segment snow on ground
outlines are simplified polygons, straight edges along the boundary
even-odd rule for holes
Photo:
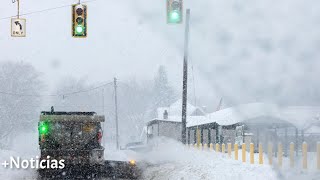
[[[277,170],[277,159],[273,159],[274,165],[269,167],[266,153],[264,156],[264,165],[257,165],[258,157],[255,153],[255,165],[249,164],[249,155],[247,151],[247,163],[242,163],[241,156],[241,149],[239,152],[239,161],[234,160],[233,153],[230,159],[227,154],[218,153],[209,151],[203,151],[193,148],[186,147],[176,141],[165,139],[158,139],[153,142],[153,147],[151,151],[139,153],[127,150],[116,151],[113,144],[106,144],[105,158],[109,160],[117,160],[126,161],[134,159],[139,163],[148,166],[144,168],[143,180],[196,180],[217,179],[221,180],[238,179],[254,180],[257,179],[262,180],[266,179],[270,180],[285,179],[299,180],[302,179],[320,179],[320,172],[315,169],[315,154],[308,155],[308,170],[300,170],[301,159],[296,160],[297,167],[291,170],[288,165],[289,161],[284,157],[282,170]],[[13,144],[12,150],[0,150],[0,163],[5,160],[9,160],[10,156],[19,157],[23,159],[29,159],[38,155],[39,153],[36,134],[25,134],[22,136],[17,136]],[[36,171],[32,169],[20,170],[5,169],[0,165],[0,179],[13,180],[17,180],[24,179],[29,180],[36,178]]]
[[[11,150],[0,150],[0,164],[4,162],[5,160],[7,161],[12,157],[19,157],[22,159],[26,159],[35,158],[39,153],[37,141],[38,141],[38,135],[35,133],[28,133],[21,135],[17,135],[13,142],[13,146],[12,146]],[[1,164],[0,166],[0,179],[7,180],[19,180],[23,179],[28,180],[35,179],[36,177],[36,171],[33,169],[11,169],[7,168],[5,169]]]
[[[270,180],[274,179],[278,179],[276,172],[268,165],[256,165],[244,164],[239,161],[237,161],[227,158],[219,153],[200,151],[196,149],[186,147],[170,140],[163,141],[161,140],[156,143],[158,145],[151,152],[144,154],[143,159],[152,165],[145,170],[144,177],[146,179],[160,180],[175,179],[193,180],[218,179],[222,180],[237,179],[257,179],[261,180],[266,179]]]

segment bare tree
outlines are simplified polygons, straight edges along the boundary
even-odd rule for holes
[[[44,89],[44,85],[40,78],[41,74],[31,65],[26,63],[18,62],[4,62],[0,64],[0,90],[1,92],[0,97],[0,148],[7,148],[10,146],[10,142],[14,136],[22,132],[31,131],[37,129],[37,119],[39,112],[38,108],[41,101],[40,91]]]

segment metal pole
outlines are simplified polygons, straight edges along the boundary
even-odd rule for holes
[[[218,144],[216,143],[220,144],[220,137],[219,133],[220,135],[219,130],[219,125],[216,124],[215,126],[216,128],[216,138],[215,143]]]
[[[182,110],[182,143],[185,144],[186,144],[186,120],[187,102],[187,90],[188,72],[188,52],[189,34],[189,25],[190,13],[190,9],[187,9],[186,12],[186,18],[185,35],[184,52],[183,71],[183,85]]]
[[[285,130],[285,134],[284,147],[284,152],[285,150],[284,154],[286,158],[288,155],[288,131],[286,126]]]
[[[147,139],[146,140],[148,145],[148,138],[149,134],[148,136],[149,128],[148,130],[149,126],[147,123],[147,134],[146,132],[147,136]]]
[[[117,80],[118,79],[114,78],[114,86],[115,102],[115,112],[116,128],[116,145],[118,151],[119,148],[119,138],[118,123],[118,109],[117,94]]]
[[[203,131],[203,127],[201,127],[200,132],[200,137],[201,139],[200,140],[201,144],[204,144]]]
[[[18,7],[17,12],[18,12],[17,17],[19,20],[20,12],[20,0],[17,0]]]
[[[105,116],[104,108],[105,110],[104,106],[105,108],[104,97],[104,88],[102,88],[102,115]],[[105,126],[105,122],[101,123],[103,124],[102,127],[103,131],[102,129],[103,132],[103,136],[104,134]],[[103,142],[103,144],[105,144],[105,140],[106,139],[102,138]]]
[[[189,145],[191,141],[190,140],[190,129],[187,129],[187,137],[188,135],[187,141]]]
[[[278,147],[277,143],[278,144],[277,128],[275,128],[275,151],[274,154],[275,152],[275,157],[277,157]]]
[[[257,139],[256,146],[258,150],[259,146],[260,140],[259,138],[260,134],[259,135],[260,130],[261,129],[257,128]]]
[[[298,156],[298,128],[295,128],[295,144],[296,156]]]
[[[193,144],[196,144],[196,129],[194,127],[193,134],[194,132]]]
[[[211,142],[211,128],[208,128],[208,146]]]

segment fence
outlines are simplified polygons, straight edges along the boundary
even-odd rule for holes
[[[220,144],[213,144],[206,144],[202,145],[201,143],[191,144],[187,145],[190,147],[194,146],[194,148],[205,151],[211,151],[215,150],[217,152],[227,154],[229,158],[232,158],[232,153],[234,159],[237,160],[239,159],[239,148],[238,144],[234,144],[233,149],[232,148],[232,144],[230,143],[227,144],[227,151],[225,143],[220,146]],[[292,168],[297,167],[301,167],[304,169],[308,169],[308,144],[304,141],[301,148],[302,152],[302,158],[301,165],[299,165],[294,161],[299,158],[295,154],[295,149],[295,145],[292,141],[290,144],[289,157],[289,167]],[[269,165],[274,165],[273,159],[276,158],[277,162],[277,165],[280,169],[283,165],[283,147],[282,143],[277,144],[277,148],[278,154],[276,157],[274,156],[273,147],[273,143],[268,143],[267,159]],[[249,143],[249,160],[250,164],[255,164],[255,147],[253,143]],[[264,164],[264,157],[263,146],[260,142],[258,145],[258,164]],[[316,145],[316,162],[315,160],[317,170],[320,170],[320,141]],[[246,146],[247,146],[244,142],[241,146],[241,156],[242,162],[247,163],[247,155]]]

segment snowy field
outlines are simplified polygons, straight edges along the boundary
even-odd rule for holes
[[[217,179],[221,180],[238,179],[254,180],[257,179],[261,180],[286,179],[320,179],[320,175],[318,171],[310,169],[309,171],[293,170],[289,170],[285,167],[280,171],[278,171],[276,166],[268,166],[266,156],[264,157],[265,165],[251,164],[241,162],[241,152],[239,152],[239,160],[235,161],[233,158],[228,158],[227,154],[223,154],[209,151],[201,151],[194,148],[188,148],[174,141],[161,139],[154,142],[155,146],[152,151],[141,153],[137,153],[130,151],[118,151],[112,150],[111,145],[106,145],[105,158],[111,160],[125,160],[136,159],[138,162],[149,165],[144,169],[144,174],[142,179],[149,180],[202,180]],[[36,135],[32,134],[25,134],[27,135],[17,137],[11,150],[0,150],[0,161],[8,160],[10,156],[19,156],[22,158],[29,158],[37,156],[39,153]],[[36,178],[35,170],[17,170],[5,169],[0,165],[0,179],[15,180],[23,179],[27,180]],[[284,167],[288,161],[284,159]],[[247,162],[249,162],[249,157],[247,153]],[[257,162],[257,156],[255,162]]]

